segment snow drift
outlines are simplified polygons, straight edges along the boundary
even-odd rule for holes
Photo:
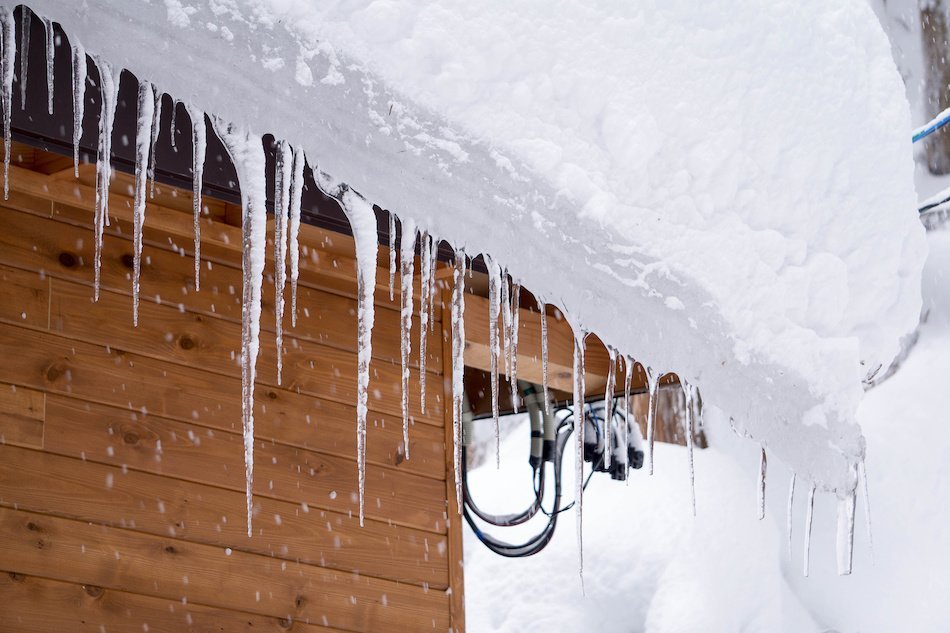
[[[470,253],[489,253],[529,290],[563,308],[576,329],[595,332],[609,345],[658,371],[674,371],[703,391],[704,401],[732,418],[737,430],[761,443],[806,479],[846,496],[854,489],[856,465],[863,457],[863,439],[854,419],[864,378],[889,362],[920,312],[919,278],[926,246],[916,217],[908,109],[885,35],[865,1],[644,2],[596,5],[478,0],[458,5],[420,0],[330,3],[218,0],[192,6],[178,0],[133,2],[35,0],[29,6],[56,21],[88,50],[200,110],[305,148],[308,159],[330,177]]]

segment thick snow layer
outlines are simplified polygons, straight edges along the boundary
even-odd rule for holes
[[[891,361],[900,336],[915,324],[919,311],[919,272],[925,248],[915,215],[909,114],[887,41],[865,0],[792,1],[598,3],[477,0],[459,5],[421,0],[330,3],[234,0],[144,2],[35,0],[30,6],[62,23],[86,48],[197,107],[301,146],[326,174],[472,253],[489,252],[529,289],[564,308],[570,320],[659,371],[676,371],[702,390],[706,404],[718,408],[803,475],[839,492],[853,488],[850,464],[863,455],[863,439],[853,420],[864,376]]]

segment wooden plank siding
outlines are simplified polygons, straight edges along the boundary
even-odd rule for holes
[[[351,238],[306,226],[301,229],[302,252],[296,328],[290,326],[289,283],[285,316],[282,384],[277,384],[272,244],[268,248],[255,401],[254,536],[246,536],[240,374],[241,271],[240,228],[226,224],[228,204],[208,199],[202,226],[201,290],[194,290],[190,193],[185,206],[167,186],[147,211],[138,326],[133,328],[131,306],[131,202],[124,176],[116,179],[110,199],[111,224],[104,235],[100,300],[92,302],[94,190],[87,185],[89,165],[78,179],[49,167],[48,153],[22,152],[10,175],[10,200],[0,203],[0,351],[0,605],[0,631],[448,631],[463,632],[461,525],[455,504],[450,401],[443,375],[448,359],[440,296],[428,341],[426,411],[419,411],[418,353],[413,358],[409,460],[402,439],[398,295],[389,301],[387,269],[379,272],[368,424],[365,526],[358,521],[356,445],[356,281]],[[418,350],[419,314],[414,316],[413,349]]]

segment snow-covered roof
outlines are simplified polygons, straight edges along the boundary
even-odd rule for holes
[[[300,146],[326,176],[324,186],[344,183],[370,201],[409,219],[470,254],[488,253],[527,288],[562,309],[577,330],[594,331],[610,346],[659,371],[672,371],[702,390],[705,406],[719,409],[803,477],[846,496],[865,448],[853,415],[863,393],[862,380],[893,359],[901,337],[916,324],[920,308],[919,278],[926,247],[915,210],[908,107],[886,38],[865,0],[753,0],[749,2],[525,3],[478,0],[460,4],[419,0],[310,3],[275,0],[144,1],[86,0],[80,3],[34,0],[29,6],[59,23],[90,51],[202,110]]]

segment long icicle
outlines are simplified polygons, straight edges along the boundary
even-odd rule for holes
[[[519,412],[519,404],[520,396],[517,381],[518,332],[520,325],[520,297],[521,285],[512,281],[510,301],[511,321],[508,342],[509,366],[509,381],[512,407],[515,414]]]
[[[422,231],[419,240],[419,247],[420,253],[419,262],[421,278],[420,301],[419,354],[420,398],[420,410],[424,415],[425,409],[426,371],[427,340],[428,336],[430,315],[428,298],[431,294],[430,285],[432,283],[431,272],[429,265],[429,250],[430,239],[427,231]]]
[[[645,367],[645,371],[647,380],[648,392],[647,441],[647,458],[649,466],[648,474],[654,475],[654,451],[655,425],[657,409],[657,401],[660,375],[655,374],[651,367]]]
[[[795,473],[792,473],[792,479],[788,486],[788,508],[785,512],[785,537],[788,547],[788,560],[792,560],[792,521],[795,511]]]
[[[118,98],[119,82],[121,71],[97,55],[94,59],[100,75],[101,111],[99,119],[99,137],[97,151],[97,175],[95,220],[94,299],[98,302],[100,291],[101,257],[104,229],[109,223],[109,195],[111,176],[112,133]]]
[[[694,390],[693,386],[682,378],[681,383],[685,398],[685,428],[687,451],[689,474],[691,497],[691,503],[693,516],[696,516],[696,501],[695,482],[694,459],[694,439],[693,400]]]
[[[500,274],[500,306],[502,314],[503,326],[502,335],[504,359],[504,371],[506,379],[510,380],[511,372],[511,338],[512,316],[510,290],[509,277],[507,271],[501,269]]]
[[[176,148],[177,126],[177,109],[178,101],[173,96],[171,99],[171,115],[169,131],[170,133],[170,142],[172,149]]]
[[[837,541],[836,545],[837,563],[837,570],[839,575],[848,575],[852,573],[854,543],[855,519],[856,491],[853,489],[843,497],[839,497],[837,503]],[[856,484],[857,473],[856,466],[852,466],[852,480]]]
[[[74,175],[77,179],[79,175],[79,167],[80,145],[82,134],[82,127],[84,115],[85,95],[87,75],[87,62],[85,50],[74,34],[71,41],[72,77],[73,129],[73,145]]]
[[[55,34],[54,25],[51,19],[43,17],[42,19],[45,31],[46,57],[46,71],[47,85],[48,107],[48,114],[52,115],[53,111],[54,91],[55,57]]]
[[[438,258],[438,248],[440,240],[430,234],[429,237],[428,265],[430,269],[430,293],[428,297],[430,319],[429,326],[430,332],[434,331],[436,321],[434,317],[435,313],[435,299],[438,292],[439,284],[436,277]]]
[[[192,123],[193,165],[193,204],[195,289],[200,291],[200,222],[202,202],[201,194],[207,142],[205,118],[204,111],[187,103],[186,108]]]
[[[502,300],[500,287],[502,283],[503,275],[499,266],[492,257],[486,255],[484,259],[488,270],[489,292],[489,343],[490,365],[491,402],[496,448],[496,464],[500,469],[500,433],[499,410],[499,375],[498,358],[500,353],[498,323],[500,304]]]
[[[12,148],[11,127],[11,121],[13,105],[13,95],[12,91],[16,53],[16,28],[13,10],[9,6],[0,7],[0,26],[2,26],[2,55],[0,55],[0,69],[2,76],[2,94],[3,118],[4,152],[4,201],[9,198],[9,168]]]
[[[146,207],[146,186],[148,159],[150,151],[154,101],[152,84],[147,81],[140,81],[138,86],[137,107],[137,128],[135,142],[135,178],[133,220],[133,276],[132,281],[133,303],[133,325],[137,328],[140,286],[142,246]]]
[[[541,337],[542,382],[546,413],[550,414],[551,410],[548,375],[548,335],[546,306],[545,302],[539,298],[538,303],[540,313]]]
[[[633,411],[633,405],[631,396],[633,372],[635,365],[632,357],[624,357],[624,368],[625,372],[624,383],[624,405],[625,409],[622,444],[620,448],[620,454],[625,474],[625,485],[629,485],[629,465],[629,434],[631,425],[636,423]]]
[[[758,519],[762,521],[765,517],[766,497],[767,454],[764,446],[761,447],[758,478],[757,495],[758,515]]]
[[[575,330],[574,341],[573,375],[574,381],[573,405],[574,429],[576,437],[575,491],[577,543],[578,549],[578,567],[582,590],[584,586],[583,575],[583,503],[584,477],[585,411],[585,362],[584,357],[586,332]]]
[[[809,574],[810,552],[810,548],[814,508],[814,502],[816,490],[816,485],[812,483],[809,490],[806,505],[806,514],[805,525],[803,563],[804,576],[807,577]]]
[[[463,505],[462,494],[462,420],[464,396],[464,365],[465,331],[464,326],[466,257],[463,249],[456,249],[453,275],[453,289],[451,309],[452,331],[452,379],[454,459],[454,470],[458,513],[462,514]]]
[[[242,417],[246,474],[247,532],[250,537],[252,533],[253,499],[254,407],[254,386],[256,375],[256,365],[259,349],[259,337],[266,236],[266,212],[264,186],[265,169],[263,148],[260,138],[251,134],[248,130],[212,117],[214,128],[229,154],[236,168],[242,200],[242,273],[243,277],[242,338]]]
[[[21,5],[21,32],[20,55],[20,73],[19,77],[20,83],[21,110],[26,110],[27,85],[28,73],[29,54],[31,34],[32,12],[25,5]]]
[[[401,326],[400,330],[401,344],[401,364],[403,436],[405,455],[408,461],[410,453],[409,434],[410,418],[409,395],[412,317],[413,313],[413,286],[416,234],[416,225],[413,219],[402,217],[401,222],[400,246],[399,250],[400,260],[400,272]]]
[[[293,154],[287,141],[280,141],[277,146],[275,166],[274,225],[275,261],[275,324],[277,363],[277,384],[281,385],[282,377],[283,334],[284,294],[286,281],[287,234],[288,214],[290,205],[293,162]]]
[[[866,460],[862,460],[858,465],[858,473],[862,486],[864,501],[864,510],[866,530],[871,557],[873,565],[874,557],[874,546],[872,529],[871,512],[868,484],[868,479],[866,469]]]
[[[148,198],[155,198],[155,156],[158,146],[158,133],[162,126],[162,94],[154,84],[152,86],[152,93],[155,100],[155,104],[152,113],[152,145],[148,160]]]
[[[305,154],[301,148],[295,147],[293,153],[293,171],[291,187],[289,218],[289,232],[288,237],[289,245],[291,280],[291,318],[292,326],[296,328],[297,316],[297,289],[299,274],[299,234],[301,215],[301,206],[304,183]]]
[[[394,301],[394,293],[397,257],[396,246],[396,218],[394,213],[390,212],[389,215],[389,291],[390,301]]]
[[[616,376],[617,353],[615,349],[609,346],[607,347],[609,360],[607,380],[604,395],[604,423],[603,427],[604,437],[604,467],[610,469],[613,448],[612,445],[612,425],[614,400],[613,396],[615,388]]]

